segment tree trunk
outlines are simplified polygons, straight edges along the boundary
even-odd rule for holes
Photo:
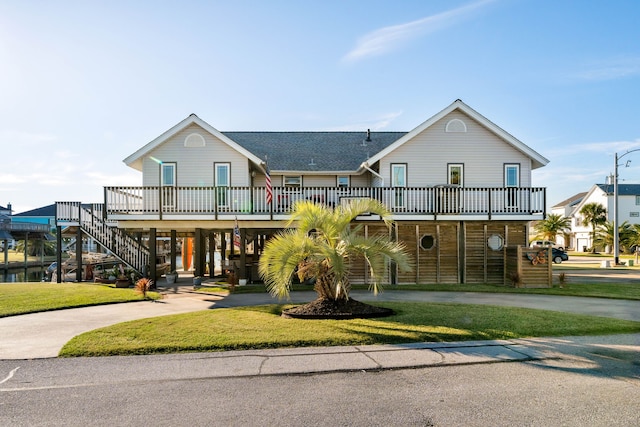
[[[335,273],[329,268],[322,267],[317,277],[314,285],[314,289],[318,294],[319,298],[327,299],[335,301],[342,300],[349,300],[348,296],[350,288],[350,284],[346,279],[342,282],[342,286],[338,289]]]

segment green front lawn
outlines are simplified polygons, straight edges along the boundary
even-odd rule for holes
[[[287,319],[280,316],[281,310],[291,306],[275,305],[209,310],[177,315],[165,316],[122,323],[82,334],[69,341],[61,351],[60,356],[95,356],[258,349],[286,347],[355,345],[506,339],[529,337],[629,333],[640,333],[640,322],[636,322],[531,309],[445,303],[385,302],[376,305],[392,308],[396,314],[389,317],[374,319],[332,320],[311,320]]]
[[[133,289],[116,288],[111,285],[87,283],[66,283],[24,282],[22,283],[0,283],[0,317],[37,312],[104,304],[144,300],[142,296]],[[157,293],[151,292],[146,295],[154,299],[160,297]]]
[[[403,291],[433,291],[456,292],[478,292],[501,293],[532,294],[542,294],[564,296],[580,296],[640,300],[640,283],[579,283],[576,279],[572,279],[570,271],[566,271],[567,281],[561,287],[556,283],[556,287],[548,288],[515,288],[499,285],[465,284],[388,285],[384,287],[384,292]],[[245,286],[236,286],[232,293],[266,293],[265,285],[247,285]],[[293,285],[293,291],[313,291],[312,286],[306,285]],[[218,287],[212,288],[203,287],[198,291],[207,292],[219,292],[222,288]],[[367,285],[354,285],[352,289],[363,290],[368,290]]]
[[[27,282],[25,283],[0,283],[0,317],[36,312],[95,305],[143,300],[141,296],[132,289],[113,288],[113,285],[86,283],[67,283]],[[483,292],[531,294],[544,294],[564,296],[583,296],[640,300],[640,283],[574,283],[570,280],[563,287],[532,289],[490,285],[402,285],[384,287],[387,293],[395,290],[418,291]],[[266,293],[264,285],[249,285],[235,288],[233,293]],[[229,289],[224,287],[202,287],[199,291],[220,293]],[[312,291],[312,286],[294,285],[294,292],[303,290]],[[156,299],[160,297],[159,293],[149,292],[148,297]],[[367,289],[367,286],[354,286],[354,289]]]

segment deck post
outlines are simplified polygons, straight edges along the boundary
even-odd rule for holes
[[[176,230],[172,229],[171,231],[170,244],[170,272],[176,271],[176,255],[177,257],[176,245],[177,235]]]
[[[82,271],[83,267],[82,262],[83,240],[83,234],[80,222],[79,222],[76,234],[76,261],[77,265],[76,274],[76,281],[81,283],[82,279]]]
[[[202,232],[201,228],[195,228],[194,233],[194,243],[195,253],[193,262],[194,266],[194,277],[202,277],[203,275],[202,261],[203,255]]]
[[[57,245],[56,258],[56,283],[62,283],[62,226],[56,225],[57,238],[56,247]]]
[[[155,283],[158,278],[157,275],[157,255],[156,228],[150,228],[149,233],[149,276]]]
[[[240,255],[240,270],[238,278],[243,279],[247,279],[246,268],[246,228],[242,228],[240,231],[241,236]]]
[[[215,276],[215,251],[216,245],[215,234],[213,231],[209,231],[208,235],[209,249],[209,277],[213,279]]]

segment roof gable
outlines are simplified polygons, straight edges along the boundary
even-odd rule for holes
[[[14,215],[14,217],[56,217],[56,207],[54,203],[50,205],[34,209],[17,214]]]
[[[264,161],[235,142],[194,114],[191,114],[186,118],[123,160],[126,165],[138,170],[142,172],[142,158],[146,155],[175,135],[189,126],[195,124],[199,126],[206,131],[210,133],[257,165],[262,165]]]
[[[511,146],[530,158],[533,169],[546,165],[548,160],[465,104],[461,100],[457,100],[410,132],[245,132],[220,132],[194,114],[189,116],[123,160],[130,167],[142,171],[143,158],[155,149],[191,125],[195,124],[250,160],[264,170],[267,163],[271,171],[284,173],[309,172],[334,174],[338,172],[351,173],[359,173],[409,141],[452,112],[458,110],[477,122]]]
[[[519,151],[528,156],[532,161],[532,168],[535,169],[544,166],[550,161],[480,114],[458,99],[437,114],[433,116],[392,144],[372,157],[367,163],[372,164],[379,161],[383,158],[421,133],[452,112],[458,110],[464,113],[476,121]]]
[[[567,199],[564,200],[553,206],[553,208],[558,208],[568,206],[573,206],[579,203],[587,194],[587,192],[583,192],[576,194]]]

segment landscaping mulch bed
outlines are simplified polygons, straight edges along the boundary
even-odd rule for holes
[[[318,299],[306,304],[282,311],[282,317],[304,319],[343,319],[383,317],[395,314],[391,309],[373,306],[353,299],[335,301],[326,299]]]

